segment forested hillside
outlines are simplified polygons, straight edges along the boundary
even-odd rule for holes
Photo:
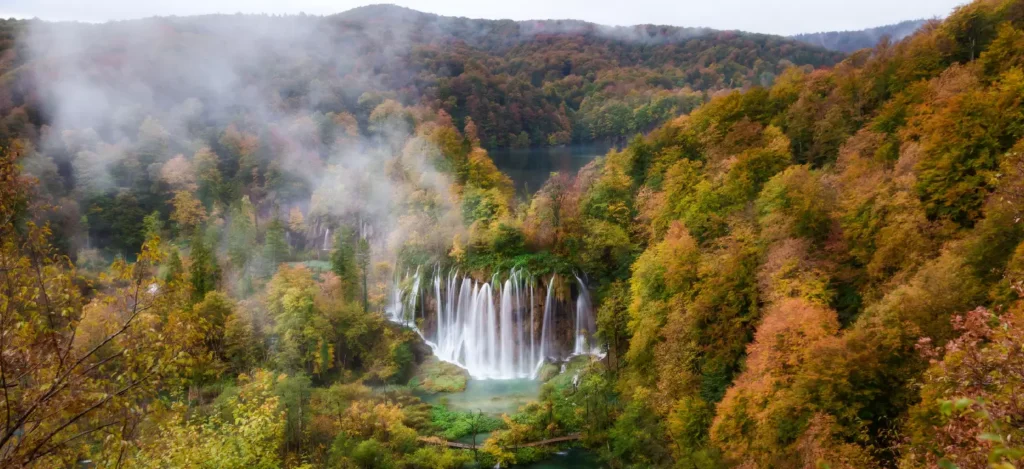
[[[51,58],[46,47],[61,47],[61,38],[79,34],[81,43],[90,45],[80,64],[88,74],[106,74],[130,57],[149,56],[153,68],[123,69],[121,80],[138,81],[141,86],[161,88],[160,93],[177,101],[197,95],[196,79],[176,80],[171,77],[197,72],[218,73],[196,60],[207,59],[230,63],[259,56],[260,68],[241,71],[241,80],[277,94],[285,108],[354,115],[365,131],[369,112],[384,99],[394,99],[406,106],[423,105],[446,111],[460,126],[472,118],[485,147],[567,144],[572,141],[612,140],[647,131],[671,117],[691,110],[716,91],[770,83],[783,69],[794,64],[816,67],[835,63],[841,55],[775,36],[660,26],[608,27],[573,21],[512,22],[443,17],[392,6],[370,6],[327,17],[216,16],[183,18],[161,18],[102,25],[36,24],[40,60],[20,69],[12,69],[26,59],[25,49],[0,62],[7,82],[0,112],[7,116],[5,128],[18,127],[11,110],[36,106],[35,77]],[[4,31],[26,30],[30,22],[7,20]],[[0,135],[25,134],[25,129],[12,128]],[[45,117],[29,119],[36,126],[45,123]]]
[[[768,36],[649,27],[614,29],[572,22],[523,23],[442,18],[389,7],[370,7],[327,18],[222,16],[86,25],[6,21],[2,38],[0,202],[0,467],[417,468],[506,467],[543,460],[559,448],[529,443],[577,438],[607,467],[762,468],[1010,468],[1022,466],[1024,359],[1024,0],[977,0],[899,42],[887,42],[845,57]],[[542,345],[581,336],[581,311],[596,310],[595,344],[585,337],[560,356],[540,352],[538,399],[500,417],[423,402],[422,394],[465,390],[466,371],[432,356],[431,332],[457,302],[484,312],[504,355],[539,337]],[[575,175],[555,173],[535,195],[520,199],[485,148],[638,134]],[[593,133],[594,119],[617,115],[602,106],[623,106],[633,123],[607,134]],[[437,444],[488,433],[478,451]],[[474,297],[441,302],[457,279],[471,287]],[[573,304],[576,322],[547,314]],[[653,113],[651,106],[668,94],[680,100]]]
[[[609,459],[643,466],[710,467],[1019,467],[1024,457],[1020,398],[1022,357],[1021,257],[1024,252],[1020,197],[1024,176],[1024,1],[976,1],[901,42],[855,53],[831,70],[785,72],[773,86],[720,97],[587,168],[571,182],[551,181],[533,201],[522,226],[529,240],[580,261],[587,272],[605,278],[598,321],[609,348],[608,370],[593,378],[618,405],[606,427],[588,429],[593,441],[606,449]]]
[[[792,36],[795,40],[832,50],[847,53],[855,52],[862,49],[875,47],[883,38],[887,38],[891,41],[898,41],[913,34],[925,24],[926,20],[909,20],[895,24],[855,31],[840,31],[809,33]]]

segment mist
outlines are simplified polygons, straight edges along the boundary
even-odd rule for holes
[[[196,154],[212,151],[222,178],[255,178],[257,187],[269,187],[273,177],[275,190],[232,194],[235,203],[245,196],[254,204],[256,221],[286,217],[297,208],[307,220],[306,242],[317,242],[342,223],[359,227],[360,236],[368,237],[381,259],[405,241],[410,227],[399,223],[399,205],[415,191],[430,191],[451,212],[450,180],[434,168],[429,156],[440,153],[425,140],[413,138],[414,128],[407,122],[411,109],[376,118],[381,122],[369,123],[371,111],[407,84],[416,72],[399,66],[412,45],[407,30],[339,30],[326,18],[307,16],[219,16],[157,19],[95,25],[33,22],[28,37],[33,79],[50,126],[44,129],[36,157],[26,166],[42,179],[64,178],[51,192],[74,187],[65,199],[85,201],[98,194],[123,193],[138,184],[165,185],[165,193],[196,189]],[[215,207],[207,200],[208,209],[225,214],[225,225],[231,225],[230,207]],[[66,214],[66,230],[80,231],[75,214]],[[79,233],[67,233],[85,247],[96,247]],[[171,181],[174,172],[186,171],[185,182]],[[232,151],[242,156],[239,165],[225,158]],[[396,165],[403,167],[403,175],[388,169]],[[457,229],[461,220],[445,225]],[[80,216],[92,215],[82,206]]]
[[[759,2],[747,0],[736,0],[711,4],[691,3],[676,5],[655,1],[635,3],[625,10],[617,2],[521,2],[508,5],[462,1],[428,2],[414,1],[395,2],[403,6],[444,15],[525,21],[548,19],[574,18],[607,25],[667,24],[743,30],[762,33],[788,35],[818,31],[861,29],[916,18],[942,17],[950,13],[955,6],[964,3],[958,0],[920,0],[900,2],[871,1],[851,10],[846,2]],[[159,4],[109,0],[87,4],[57,0],[34,1],[15,0],[0,8],[0,15],[13,15],[19,17],[38,17],[50,20],[73,20],[98,22],[160,16],[226,13],[311,14],[329,15],[366,4],[362,2],[325,2],[321,0],[309,0],[284,4],[264,1],[252,2],[239,2],[232,0]]]
[[[133,197],[139,193],[167,194],[164,200],[139,200],[138,206],[155,207],[168,218],[172,193],[196,191],[211,216],[221,215],[230,227],[234,204],[247,197],[254,207],[255,222],[286,218],[297,209],[306,220],[305,242],[331,246],[328,234],[342,224],[357,226],[375,247],[379,258],[393,259],[397,249],[412,238],[441,255],[462,226],[450,178],[435,167],[442,153],[417,131],[430,131],[429,122],[445,118],[430,110],[439,107],[423,88],[417,47],[426,44],[508,49],[539,36],[591,36],[633,44],[667,44],[716,33],[705,29],[603,26],[577,21],[510,22],[443,17],[395,7],[365,7],[331,17],[312,16],[220,15],[160,18],[99,24],[30,22],[25,42],[29,55],[26,74],[49,125],[43,127],[38,150],[26,167],[48,184],[48,192],[65,210],[56,224],[73,243],[68,250],[107,247],[103,239],[93,240],[82,234],[101,213],[89,205],[96,196]],[[191,180],[201,177],[199,154],[212,154],[218,179],[242,181],[243,192],[214,196]],[[105,238],[127,244],[134,242],[111,226]],[[429,72],[445,78],[460,72],[442,67]],[[227,206],[217,207],[213,200],[230,200]],[[422,205],[424,190],[431,202]],[[174,167],[188,173],[174,176]],[[186,183],[171,181],[184,176]]]

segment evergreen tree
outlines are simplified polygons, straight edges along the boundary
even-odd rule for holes
[[[180,276],[184,273],[184,268],[178,248],[171,248],[171,253],[167,265],[167,269],[164,275],[164,281],[169,282]]]
[[[153,211],[152,213],[146,216],[143,220],[144,237],[146,240],[160,236],[163,230],[163,223],[161,219],[159,211]]]
[[[338,230],[335,240],[335,248],[331,255],[331,261],[332,271],[342,280],[347,297],[350,299],[355,295],[359,272],[357,262],[354,239],[355,237],[351,228],[347,227],[343,227]]]
[[[357,245],[356,258],[362,278],[362,303],[363,311],[368,311],[368,281],[369,265],[371,256],[369,242],[364,238],[360,238]]]
[[[227,234],[228,256],[233,266],[240,269],[244,267],[250,259],[253,246],[256,245],[256,231],[254,222],[255,210],[248,197],[243,197],[241,201],[231,209],[231,219]]]
[[[197,303],[203,300],[207,292],[215,290],[217,282],[220,274],[212,248],[208,246],[203,239],[201,231],[197,230],[191,242],[191,252],[190,256],[192,261],[190,268],[190,282],[192,289],[192,302]]]
[[[276,269],[278,264],[287,260],[289,256],[289,247],[285,238],[285,227],[282,221],[275,217],[268,225],[264,240],[263,255],[266,265],[267,274],[272,274]]]

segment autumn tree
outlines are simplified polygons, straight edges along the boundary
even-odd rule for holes
[[[48,244],[49,230],[26,218],[28,182],[17,174],[15,155],[5,152],[0,159],[0,286],[0,377],[3,391],[0,413],[6,416],[0,429],[0,464],[5,467],[54,466],[76,463],[85,442],[96,442],[99,453],[106,452],[103,442],[129,440],[144,400],[154,396],[161,383],[170,384],[188,358],[189,351],[202,335],[201,325],[188,318],[186,293],[177,281],[164,282],[153,276],[154,268],[164,260],[155,238],[145,244],[135,263],[116,261],[102,281],[110,288],[90,301],[81,297],[74,268]]]
[[[292,267],[282,266],[268,283],[267,290],[267,307],[274,320],[274,332],[280,343],[280,349],[276,358],[284,370],[303,370],[312,374],[321,374],[335,366],[334,329],[326,316],[316,309],[315,300],[319,288],[314,280],[310,271],[303,267]]]
[[[1023,432],[1019,390],[1024,384],[1024,350],[1021,345],[1024,310],[1018,302],[1011,310],[999,317],[983,307],[953,317],[953,326],[961,335],[940,348],[926,338],[919,343],[919,350],[933,360],[925,375],[920,402],[910,412],[908,445],[905,449],[901,466],[906,468],[938,466],[969,468],[1012,467],[1024,461],[1024,446],[1019,442]]]
[[[194,197],[191,192],[185,191],[177,191],[172,200],[173,210],[170,218],[176,223],[179,233],[187,234],[192,232],[206,220],[207,214],[205,209],[199,200]]]
[[[173,191],[184,191],[195,192],[198,188],[195,172],[192,163],[183,155],[179,154],[167,161],[161,168],[160,174],[161,180],[170,186]]]
[[[278,397],[274,395],[274,386],[283,378],[266,371],[259,371],[252,375],[240,375],[241,387],[237,395],[228,399],[224,404],[230,417],[226,419],[217,414],[204,418],[197,416],[190,417],[184,408],[174,407],[170,416],[157,427],[158,431],[144,436],[140,450],[128,460],[128,467],[137,468],[190,467],[202,468],[267,469],[282,467],[281,450],[284,443],[285,423],[283,419]]]

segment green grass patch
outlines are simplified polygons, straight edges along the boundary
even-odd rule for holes
[[[472,434],[475,423],[477,433],[490,432],[504,428],[504,422],[499,418],[487,415],[451,410],[442,405],[434,405],[431,411],[431,421],[436,429],[436,435],[448,440],[456,440]]]

